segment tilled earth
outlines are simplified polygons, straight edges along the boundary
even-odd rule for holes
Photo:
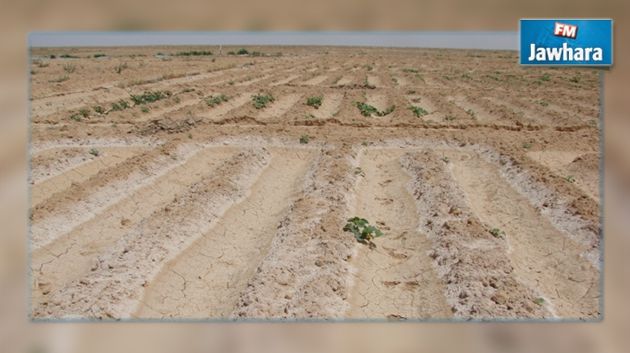
[[[518,67],[516,52],[494,51],[298,47],[251,47],[248,55],[226,55],[235,48],[146,47],[73,49],[46,48],[32,49],[30,215],[31,316],[36,319],[285,319],[487,320],[504,319],[552,319],[591,320],[600,318],[600,150],[599,73],[588,69],[543,69]],[[347,218],[364,217],[384,232],[371,249],[343,230]],[[272,95],[274,99],[257,110],[252,95]],[[363,116],[356,102],[372,105],[379,113]],[[214,55],[175,55],[190,50],[212,50]],[[322,97],[319,108],[306,104],[309,97]]]

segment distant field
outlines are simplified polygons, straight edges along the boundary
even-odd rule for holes
[[[310,47],[134,47],[130,48],[40,48],[31,51],[31,315],[37,319],[78,318],[96,319],[165,318],[192,319],[375,319],[390,320],[597,319],[600,315],[599,77],[597,70],[518,68],[516,52],[495,51]],[[357,238],[345,225],[354,216],[364,218],[384,235],[370,240]]]

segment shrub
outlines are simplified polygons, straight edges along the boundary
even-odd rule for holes
[[[96,58],[104,57],[107,55],[102,53],[96,53],[98,54],[94,54],[93,57]]]
[[[320,96],[316,96],[312,97],[308,97],[307,100],[306,104],[309,106],[311,106],[317,109],[321,106],[323,98]]]
[[[405,68],[401,71],[409,73],[417,73],[420,72],[416,69],[412,68]]]
[[[269,94],[259,94],[252,96],[252,98],[253,104],[256,109],[261,109],[266,107],[268,103],[273,102],[274,100],[273,96]]]
[[[300,144],[308,144],[310,140],[310,136],[305,134],[306,135],[302,135],[299,140]]]
[[[246,48],[241,48],[235,53],[238,55],[245,55],[249,54],[248,50],[244,49]]]
[[[342,230],[352,232],[358,242],[368,245],[372,249],[376,247],[372,240],[377,237],[383,236],[383,233],[377,228],[369,224],[369,223],[366,219],[357,217],[352,218],[348,219],[347,223]]]
[[[100,151],[99,150],[95,148],[91,148],[89,151],[90,154],[96,157],[100,155]]]
[[[190,51],[184,51],[178,52],[173,55],[177,56],[209,56],[213,54],[211,51],[202,51],[192,50]]]
[[[82,119],[81,115],[77,113],[70,115],[70,119],[77,122],[80,122]]]

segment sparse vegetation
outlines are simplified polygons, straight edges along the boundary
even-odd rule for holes
[[[71,121],[72,120],[78,122],[82,121],[82,118],[80,114],[79,113],[75,113],[70,116]]]
[[[308,144],[310,140],[310,136],[305,134],[300,137],[299,142],[301,144]]]
[[[257,94],[253,96],[252,97],[253,106],[257,109],[261,109],[267,107],[268,104],[274,101],[274,97],[270,94]]]
[[[523,148],[526,149],[530,149],[532,147],[532,143],[528,142],[524,142],[522,145]]]
[[[111,110],[114,111],[121,111],[126,109],[129,108],[129,104],[126,100],[122,99],[124,100],[120,100],[111,104]]]
[[[551,76],[547,73],[543,74],[540,78],[540,81],[547,82],[545,81],[549,81],[551,80]]]
[[[401,71],[408,73],[419,73],[419,71],[417,69],[413,68],[405,68]]]
[[[370,116],[375,115],[381,117],[385,116],[391,113],[395,110],[395,106],[393,105],[389,107],[385,110],[384,111],[380,111],[375,107],[366,103],[362,102],[355,102],[355,104],[363,116],[368,117],[372,117]]]
[[[96,157],[100,155],[100,151],[99,150],[95,148],[91,148],[89,151],[89,155],[90,154]]]
[[[357,175],[364,177],[365,177],[365,173],[362,169],[361,167],[356,167],[354,170],[354,174]]]
[[[476,116],[476,113],[471,109],[467,109],[466,112],[467,114],[473,118],[477,117]]]
[[[131,99],[134,103],[134,104],[138,105],[156,102],[156,101],[170,97],[172,95],[170,91],[146,91],[140,95],[131,95]]]
[[[534,303],[540,306],[541,304],[542,306],[545,302],[544,298],[540,297],[539,297],[535,299],[534,298]]]
[[[357,217],[354,217],[347,220],[347,223],[342,230],[352,232],[358,242],[368,245],[370,249],[374,249],[377,245],[372,240],[377,237],[383,236],[383,232],[374,226],[370,225],[366,219]]]
[[[90,110],[87,108],[83,108],[79,109],[79,114],[84,118],[88,118],[90,114]]]
[[[548,102],[544,100],[540,100],[538,103],[542,106],[545,107],[549,105],[549,103]]]
[[[73,55],[67,54],[63,54],[59,56],[59,58],[70,59],[77,59],[80,57]],[[51,58],[54,58],[53,54],[52,56],[51,54]]]
[[[493,228],[489,231],[490,233],[490,234],[496,238],[502,238],[505,236],[505,232],[501,230],[498,228]]]
[[[249,51],[248,50],[244,48],[240,48],[237,52],[236,50],[236,55],[248,55],[249,53]]]
[[[418,106],[414,106],[412,104],[409,108],[414,114],[417,117],[422,117],[429,114],[428,113],[424,108]]]
[[[205,99],[206,104],[211,107],[213,107],[229,100],[229,99],[230,98],[223,94],[221,94],[214,96],[210,96],[206,98]]]
[[[446,120],[444,121],[453,121],[457,118],[455,116],[448,114],[447,114],[444,119]]]
[[[570,175],[566,177],[565,176],[565,180],[570,183],[574,183],[576,180],[574,176]]]
[[[308,97],[306,103],[307,105],[316,108],[314,109],[318,109],[321,106],[323,98],[324,97],[318,96],[314,96],[312,97]]]
[[[97,114],[103,114],[105,113],[105,109],[102,106],[98,105],[96,106],[94,106],[93,109]]]
[[[146,113],[148,113],[150,110],[151,109],[147,106],[142,106],[141,108],[141,112]]]
[[[102,53],[96,53],[98,54],[94,54],[93,57],[94,58],[106,57],[106,54]]]
[[[210,51],[200,50],[192,50],[190,51],[183,51],[175,53],[174,56],[209,56],[214,54]]]

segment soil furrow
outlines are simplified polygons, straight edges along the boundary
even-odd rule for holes
[[[356,198],[355,216],[365,218],[384,232],[384,236],[375,240],[376,248],[371,250],[367,245],[357,244],[358,252],[352,262],[356,270],[354,277],[354,286],[350,299],[351,308],[348,317],[365,319],[406,318],[446,318],[452,315],[444,297],[445,286],[435,273],[429,253],[432,247],[429,239],[418,231],[419,220],[413,198],[407,190],[406,186],[410,178],[401,168],[399,160],[405,150],[401,149],[373,149],[365,151],[360,158],[359,169],[355,170],[360,176],[355,192]]]
[[[145,288],[153,279],[164,265],[215,225],[217,221],[231,204],[244,198],[248,190],[268,163],[268,153],[264,148],[240,153],[220,165],[211,174],[189,187],[187,192],[181,195],[164,208],[154,213],[146,222],[142,222],[127,233],[105,252],[98,256],[97,264],[89,274],[77,280],[73,281],[63,288],[49,293],[46,301],[34,309],[34,316],[41,318],[50,317],[61,317],[66,318],[78,316],[97,319],[112,318],[116,319],[128,317],[137,309]]]
[[[536,288],[554,315],[574,319],[599,316],[598,296],[599,280],[598,271],[581,255],[588,247],[574,241],[558,230],[525,199],[507,184],[494,167],[474,153],[466,153],[447,151],[443,153],[449,158],[453,177],[463,190],[466,201],[470,208],[488,229],[500,229],[499,236],[506,240],[510,260],[515,269],[514,273],[519,280],[530,288]]]
[[[135,317],[167,317],[216,318],[227,317],[235,307],[239,295],[266,254],[277,227],[295,195],[297,188],[302,185],[306,169],[312,157],[312,152],[305,150],[272,149],[270,164],[249,191],[247,198],[231,207],[221,218],[212,229],[182,252],[162,269],[157,277],[148,286],[140,307]],[[184,279],[187,284],[185,290],[180,290],[178,283]]]
[[[128,231],[142,222],[147,222],[147,218],[186,191],[189,186],[198,182],[209,172],[238,152],[238,147],[214,147],[201,150],[184,163],[156,179],[154,183],[145,186],[130,194],[119,202],[112,205],[99,214],[48,245],[32,253],[32,272],[35,283],[33,288],[34,300],[40,301],[45,299],[44,293],[63,288],[66,284],[87,274],[96,264],[96,258]]]

